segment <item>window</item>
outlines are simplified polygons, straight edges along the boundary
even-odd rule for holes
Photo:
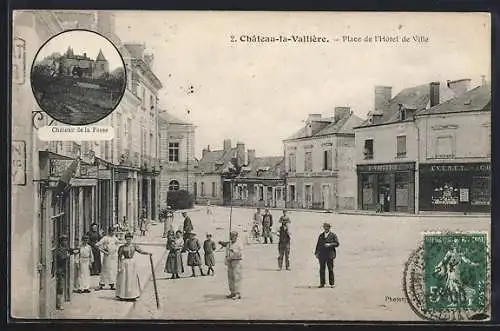
[[[400,110],[400,119],[401,121],[405,121],[407,118],[407,113],[406,109],[402,108]]]
[[[304,171],[308,172],[312,171],[312,152],[308,151],[309,152],[305,152],[304,167]]]
[[[296,170],[296,158],[295,154],[289,154],[289,172],[295,172]]]
[[[214,182],[212,182],[212,197],[216,197],[216,183]]]
[[[142,92],[141,97],[141,104],[144,108],[145,107],[146,99],[146,89],[143,87],[141,87]]]
[[[169,143],[169,162],[179,162],[179,143],[177,142],[173,142]],[[203,186],[203,183],[202,184]],[[203,190],[202,191],[203,193]]]
[[[295,201],[296,194],[295,185],[289,185],[289,200],[291,201]]]
[[[201,182],[201,196],[205,196],[205,187],[204,182]]]
[[[176,180],[172,180],[171,182],[170,180],[169,187],[169,191],[178,191],[180,186],[178,181]]]
[[[364,147],[364,159],[373,159],[373,139],[367,139],[369,140],[365,140]]]
[[[152,110],[156,109],[155,108],[154,96],[152,95],[150,95],[150,109]]]
[[[259,189],[259,200],[262,201],[264,200],[264,188],[263,186],[259,186],[258,191]]]
[[[198,188],[197,190],[198,186],[196,182],[194,184],[194,195],[195,197],[198,196]]]
[[[406,136],[397,136],[397,157],[405,157],[406,155]]]
[[[452,157],[453,155],[453,148],[452,143],[453,145],[453,140],[451,136],[440,136],[442,137],[437,137],[436,144],[436,157]]]
[[[324,162],[323,163],[323,170],[332,170],[332,150],[325,150],[323,153]]]

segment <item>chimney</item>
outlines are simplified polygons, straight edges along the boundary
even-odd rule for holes
[[[202,158],[204,158],[209,151],[210,153],[210,146],[208,145],[206,149],[205,147],[202,151]]]
[[[430,85],[430,107],[433,107],[439,104],[440,102],[440,93],[439,95],[440,83],[438,82],[431,82]]]
[[[470,89],[471,79],[461,79],[459,80],[451,81],[447,80],[447,86],[451,89],[454,94],[455,98],[465,93]]]
[[[236,146],[236,155],[238,162],[239,165],[243,165],[245,162],[245,147],[244,143],[238,142]]]
[[[87,58],[87,55],[84,51],[83,56],[85,58]]]
[[[347,116],[349,116],[350,112],[350,107],[335,107],[334,112],[334,118],[335,122]]]
[[[229,139],[225,139],[223,143],[223,147],[224,151],[229,151],[231,148],[231,140]]]
[[[392,87],[384,86],[375,86],[374,93],[375,94],[374,99],[374,110],[376,113],[380,113],[385,112],[383,111],[387,109],[387,106],[392,96]]]
[[[256,157],[256,153],[255,149],[249,149],[247,150],[248,156],[248,164],[252,164]]]

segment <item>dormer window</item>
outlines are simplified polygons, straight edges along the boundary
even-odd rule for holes
[[[405,108],[401,107],[399,111],[400,116],[400,120],[403,121],[405,121],[406,120],[408,116],[407,111]]]

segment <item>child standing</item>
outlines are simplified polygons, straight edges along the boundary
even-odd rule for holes
[[[77,292],[80,293],[90,293],[90,274],[91,264],[93,263],[94,259],[91,246],[88,244],[89,238],[86,234],[82,238],[82,243],[78,251],[77,259],[78,267],[78,284],[79,286]]]
[[[196,233],[190,232],[189,237],[186,241],[186,249],[188,253],[187,259],[187,263],[192,269],[192,273],[191,277],[196,277],[195,272],[195,266],[199,267],[200,272],[201,276],[205,275],[202,269],[201,264],[201,257],[199,251],[201,247],[199,240],[195,237]]]
[[[207,275],[210,275],[210,272],[212,272],[212,276],[214,275],[214,271],[215,261],[214,252],[216,249],[216,243],[212,240],[212,236],[209,232],[206,237],[207,238],[204,242],[203,249],[204,247],[204,256],[205,264],[208,268]]]
[[[180,278],[179,274],[184,272],[182,257],[182,250],[184,245],[184,241],[182,238],[182,232],[178,230],[174,236],[173,231],[169,231],[167,237],[168,235],[167,246],[167,250],[169,250],[164,271],[167,273],[171,273],[172,275],[171,279],[176,279]]]

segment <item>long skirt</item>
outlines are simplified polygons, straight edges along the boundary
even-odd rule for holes
[[[180,250],[176,251],[172,250],[170,250],[166,261],[164,272],[174,274],[179,274],[184,272],[182,257]]]
[[[240,294],[241,289],[242,271],[242,265],[240,260],[231,260],[233,261],[229,262],[227,266],[228,270],[228,281],[229,289],[231,294]]]
[[[78,289],[81,290],[86,290],[90,289],[90,260],[88,259],[80,259],[78,271]]]
[[[118,258],[116,253],[108,255],[104,254],[103,262],[102,271],[99,283],[100,285],[104,285],[109,284],[109,285],[114,284],[116,283]]]
[[[213,251],[212,253],[205,253],[204,257],[205,263],[205,265],[210,267],[215,266],[215,259]]]
[[[122,259],[122,270],[119,270],[117,275],[116,290],[116,297],[123,299],[137,299],[140,295],[140,284],[135,262],[133,259]]]
[[[188,252],[187,261],[187,265],[190,266],[201,266],[201,257],[198,251],[194,253]]]
[[[102,266],[101,263],[101,253],[99,249],[97,248],[92,247],[92,251],[94,259],[94,261],[92,264],[91,271],[91,276],[98,275],[101,273]]]

